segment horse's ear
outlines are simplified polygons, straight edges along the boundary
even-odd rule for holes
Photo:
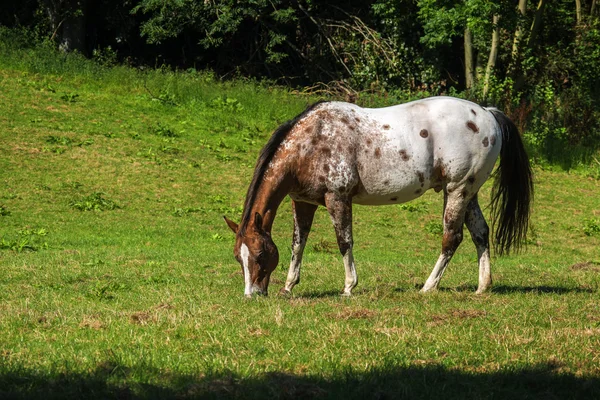
[[[257,211],[254,216],[254,229],[259,233],[260,233],[264,232],[263,227],[263,218]]]
[[[237,234],[238,230],[238,224],[230,220],[225,216],[223,216],[224,219],[227,224],[232,231]]]

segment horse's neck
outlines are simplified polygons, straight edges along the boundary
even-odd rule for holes
[[[280,176],[274,176],[277,174],[271,174],[267,173],[263,179],[258,189],[254,203],[252,206],[250,215],[253,216],[257,211],[263,218],[263,229],[270,233],[276,213],[279,206],[285,197],[289,193],[291,186],[290,177],[286,175]]]

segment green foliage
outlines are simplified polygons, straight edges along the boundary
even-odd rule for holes
[[[79,95],[75,93],[66,93],[62,95],[61,95],[60,99],[68,103],[72,103],[76,102]]]
[[[73,139],[70,138],[65,136],[60,136],[50,135],[46,138],[46,142],[50,144],[55,144],[65,146],[71,146],[73,143]]]
[[[427,210],[427,207],[425,203],[419,202],[411,202],[407,203],[404,203],[399,205],[398,207],[403,210],[405,210],[411,212],[423,212]]]
[[[8,238],[3,235],[0,239],[0,250],[11,250],[18,253],[26,251],[37,251],[41,249],[48,249],[48,243],[42,240],[49,232],[44,228],[31,228],[27,227],[18,230],[16,236],[10,237]]]
[[[7,209],[7,207],[1,204],[0,205],[0,217],[4,216],[8,216],[12,213]]]
[[[117,203],[112,200],[108,199],[104,197],[105,194],[101,192],[97,192],[84,197],[77,200],[72,200],[69,204],[69,206],[77,210],[82,211],[103,211],[119,209],[121,208]]]
[[[167,138],[174,138],[179,137],[179,134],[177,133],[171,128],[159,122],[159,123],[149,127],[148,130],[151,134]]]
[[[600,219],[594,218],[590,219],[588,219],[584,221],[584,225],[583,232],[588,236],[596,235],[600,235]]]
[[[443,226],[441,222],[439,221],[430,221],[425,224],[425,230],[430,234],[436,236],[441,236],[443,233]]]
[[[244,107],[237,99],[225,96],[224,96],[213,99],[210,103],[210,106],[219,110],[225,111],[236,112],[242,111]]]

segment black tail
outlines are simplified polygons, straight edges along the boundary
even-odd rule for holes
[[[530,212],[530,205],[533,199],[533,185],[532,170],[517,127],[506,115],[496,109],[489,109],[495,118],[502,131],[502,143],[499,166],[496,171],[492,191],[491,209],[492,223],[492,228],[495,233],[494,247],[497,254],[510,253],[511,249],[518,250],[524,242],[527,234]]]

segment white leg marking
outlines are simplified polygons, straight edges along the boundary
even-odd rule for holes
[[[353,288],[357,285],[358,281],[357,274],[355,266],[351,247],[346,253],[343,258],[346,276],[344,289],[342,295],[345,296],[350,296]]]
[[[490,259],[489,248],[482,251],[478,248],[479,268],[479,284],[476,293],[479,294],[486,292],[492,285],[491,268],[490,263]]]
[[[245,296],[252,296],[252,287],[250,274],[248,264],[249,266],[249,249],[243,242],[240,251],[240,255],[242,259],[243,268],[245,285],[245,290],[244,292]]]
[[[293,247],[292,252],[292,257],[286,281],[284,288],[285,291],[291,292],[292,288],[296,285],[299,279],[302,260],[303,251],[307,241],[303,240],[298,244]]]
[[[436,263],[434,268],[426,282],[420,292],[427,292],[433,290],[437,288],[442,277],[444,273],[445,269],[449,262],[449,258],[445,254],[441,254]]]

